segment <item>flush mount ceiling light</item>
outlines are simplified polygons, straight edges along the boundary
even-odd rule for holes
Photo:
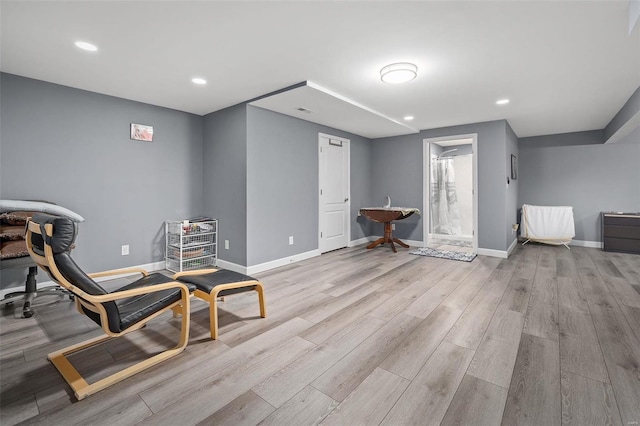
[[[500,105],[505,105],[509,103],[511,101],[508,99],[501,99],[495,102],[497,103],[495,104]]]
[[[78,48],[88,51],[96,51],[98,50],[97,46],[94,45],[90,43],[81,41],[76,41],[75,44]]]
[[[381,80],[386,83],[397,84],[404,83],[412,80],[417,77],[417,66],[413,64],[409,63],[395,63],[384,67],[380,71]]]
[[[191,81],[195,84],[200,85],[204,85],[208,82],[205,79],[201,78],[192,78],[192,80]]]
[[[407,115],[409,116],[405,116],[404,119],[406,121],[410,121],[414,119],[414,116],[413,116]]]

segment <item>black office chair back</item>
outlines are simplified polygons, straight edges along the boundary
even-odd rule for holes
[[[90,318],[102,327],[101,315],[96,311],[87,308],[86,304],[97,305],[88,301],[78,289],[89,295],[97,296],[108,294],[106,290],[82,271],[70,256],[77,234],[77,225],[68,218],[55,216],[43,213],[37,213],[29,221],[38,224],[41,233],[31,232],[27,226],[27,236],[28,244],[35,254],[46,258],[46,246],[50,247],[55,267],[35,257],[36,262],[44,269],[55,282],[72,292],[79,298],[85,302],[80,304],[82,311]],[[113,332],[120,332],[120,316],[115,301],[100,303],[107,314],[109,329]],[[52,235],[47,235],[46,225],[52,225]]]

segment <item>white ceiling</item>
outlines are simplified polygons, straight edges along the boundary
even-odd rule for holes
[[[370,138],[393,136],[412,133],[418,133],[418,130],[399,120],[396,120],[313,83],[308,81],[304,85],[253,101],[249,104],[306,120],[340,129]],[[298,109],[304,107],[304,112]]]
[[[306,81],[313,81],[315,89],[287,95],[265,107],[296,116],[298,106],[313,110],[312,103],[335,105],[335,111],[313,111],[306,119],[348,130],[343,123],[358,122],[356,133],[372,138],[452,125],[501,119],[507,119],[519,137],[604,128],[640,84],[640,23],[629,36],[629,4],[627,0],[585,1],[369,1],[259,2],[165,1],[1,1],[1,71],[202,115]],[[404,60],[418,65],[419,78],[402,86],[381,83],[378,72],[384,65]],[[91,54],[73,46],[77,39],[94,43],[100,50]],[[207,86],[196,86],[189,80],[197,76],[208,79]],[[507,97],[512,103],[497,107],[495,100]],[[405,125],[404,115],[414,115],[416,119]],[[340,95],[332,101],[327,99],[327,92]]]

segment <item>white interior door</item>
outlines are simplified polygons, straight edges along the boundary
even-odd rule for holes
[[[349,140],[326,135],[320,133],[319,140],[319,247],[321,253],[349,246],[350,222],[349,214],[350,210],[349,167]]]

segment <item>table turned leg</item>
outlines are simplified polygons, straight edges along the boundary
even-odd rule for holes
[[[402,241],[396,238],[392,238],[394,239],[392,240],[403,247],[408,248],[411,247]]]
[[[392,227],[391,222],[385,222],[384,227],[384,243],[388,242],[390,245],[394,253],[397,253],[397,250],[394,244],[394,240],[392,236]]]
[[[379,238],[379,239],[373,242],[366,246],[367,249],[371,249],[376,247],[377,246],[384,243],[384,238]]]
[[[371,249],[385,243],[389,243],[390,246],[394,253],[398,253],[394,243],[396,243],[402,247],[409,248],[409,245],[398,239],[392,236],[392,222],[384,222],[384,237],[380,238],[366,246],[367,249]]]

